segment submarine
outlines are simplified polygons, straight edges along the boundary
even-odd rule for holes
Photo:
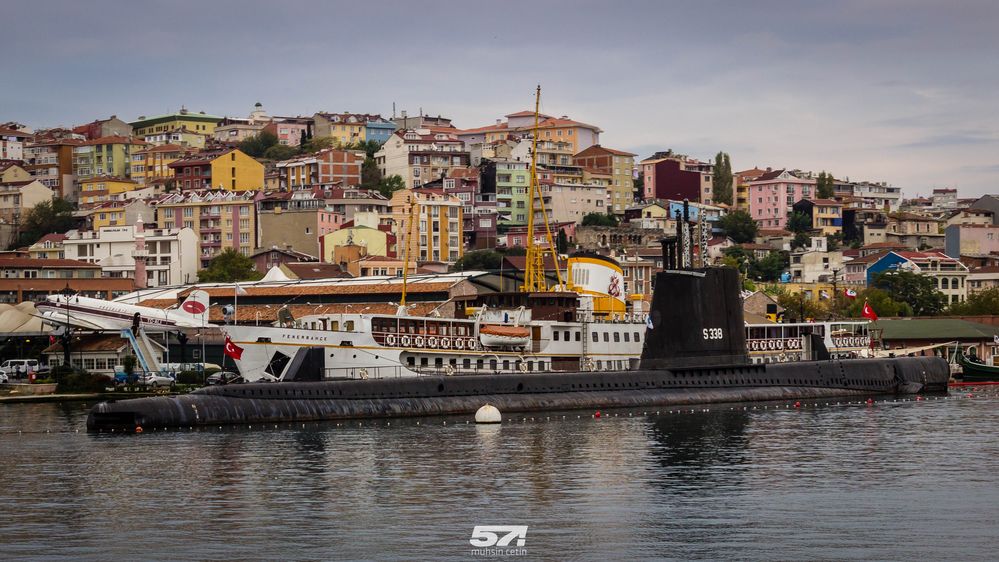
[[[492,374],[444,375],[356,380],[311,380],[307,373],[288,372],[282,381],[232,384],[202,388],[185,395],[141,398],[99,403],[91,409],[86,423],[89,431],[135,431],[141,428],[183,427],[421,416],[470,415],[488,403],[505,412],[532,412],[687,405],[732,402],[812,399],[838,397],[947,392],[949,364],[941,357],[923,357],[832,359],[819,336],[804,336],[802,344],[810,360],[788,363],[751,364],[747,352],[738,272],[726,267],[693,268],[684,236],[663,238],[664,271],[657,274],[643,351],[633,368],[625,371],[536,372]]]

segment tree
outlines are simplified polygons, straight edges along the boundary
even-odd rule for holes
[[[362,164],[361,177],[361,185],[368,189],[377,189],[382,178],[381,172],[375,160],[369,157],[365,159]]]
[[[880,316],[888,317],[909,316],[913,316],[913,310],[907,303],[894,300],[886,291],[872,287],[859,292],[858,296],[852,302],[846,309],[846,315],[852,318],[861,318],[863,307],[865,302],[869,303],[872,309]]]
[[[911,314],[919,316],[930,316],[940,314],[946,306],[946,298],[937,288],[935,280],[931,277],[920,275],[907,271],[890,270],[874,276],[872,286],[885,292],[894,301],[907,304],[911,310]]]
[[[787,292],[777,295],[777,301],[779,305],[785,309],[784,316],[786,321],[789,319],[795,322],[803,322],[809,319],[823,318],[827,315],[827,311],[821,302],[814,299],[806,298],[805,294],[801,292]]]
[[[382,179],[381,179],[377,187],[380,193],[386,197],[391,198],[392,193],[405,188],[405,181],[400,175],[393,175]]]
[[[799,233],[794,236],[791,242],[791,249],[794,250],[800,248],[805,248],[809,247],[810,243],[810,237],[805,233]]]
[[[832,174],[828,174],[824,171],[818,175],[816,186],[816,197],[822,199],[829,199],[833,197],[835,193],[834,186],[834,179]]]
[[[718,225],[724,233],[736,243],[748,243],[754,241],[758,231],[758,225],[747,212],[739,210],[727,214],[718,221]]]
[[[50,201],[43,201],[35,205],[24,215],[18,239],[14,241],[11,249],[21,246],[27,246],[36,242],[42,237],[50,233],[61,233],[71,229],[76,225],[72,214],[74,209],[73,204],[61,198],[56,198]]]
[[[837,251],[840,247],[842,243],[843,236],[841,232],[833,234],[826,235],[827,245],[827,251]]]
[[[300,139],[299,146],[300,149],[307,143],[308,139],[307,135],[306,130],[302,130],[300,135]]]
[[[789,257],[787,253],[779,251],[771,251],[768,255],[754,264],[751,261],[750,270],[751,276],[769,282],[775,282],[779,280],[782,273],[787,270],[789,263]]]
[[[999,288],[993,288],[969,294],[966,301],[952,304],[949,309],[949,314],[960,315],[999,315]]]
[[[582,226],[605,226],[614,227],[618,225],[618,221],[617,217],[609,213],[605,213],[591,212],[584,216],[582,222]]]
[[[566,234],[563,229],[559,229],[557,234],[556,241],[556,249],[560,254],[564,254],[568,252],[568,239]]]
[[[257,135],[249,137],[240,142],[238,146],[241,151],[252,157],[263,157],[265,152],[273,146],[277,145],[279,141],[277,136],[268,131],[262,131]]]
[[[298,153],[297,149],[293,147],[285,145],[276,144],[270,147],[264,152],[263,157],[267,159],[278,161],[290,159]]]
[[[812,222],[810,216],[806,213],[794,211],[788,214],[787,229],[793,233],[798,234],[809,232],[812,228]]]
[[[210,261],[208,268],[198,271],[199,282],[231,283],[239,281],[258,280],[264,275],[254,269],[254,263],[250,258],[231,248],[227,248]]]
[[[310,154],[325,149],[334,147],[335,142],[332,137],[316,137],[312,138],[307,136],[306,141],[300,145],[299,150],[300,154]]]
[[[713,201],[716,203],[732,204],[733,192],[733,176],[729,156],[726,152],[718,152],[715,158],[713,174]]]
[[[474,250],[466,253],[451,266],[451,271],[495,270],[500,269],[503,255],[493,250]]]

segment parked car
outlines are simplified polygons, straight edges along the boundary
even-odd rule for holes
[[[139,374],[135,373],[128,375],[123,372],[116,372],[114,376],[114,382],[116,385],[125,384],[135,384],[139,382],[140,378]]]
[[[34,359],[11,359],[3,362],[0,366],[0,372],[9,377],[22,378],[26,377],[29,372],[37,370],[39,366],[38,360]]]
[[[242,377],[237,373],[226,371],[222,371],[213,374],[206,378],[206,383],[210,385],[227,384],[237,382]]]
[[[172,387],[176,382],[174,378],[156,373],[146,373],[141,380],[142,384],[153,387]]]

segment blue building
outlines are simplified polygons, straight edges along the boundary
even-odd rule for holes
[[[372,116],[366,121],[365,128],[365,139],[369,141],[373,140],[379,143],[383,143],[387,141],[398,126],[391,120],[385,119],[380,116]]]

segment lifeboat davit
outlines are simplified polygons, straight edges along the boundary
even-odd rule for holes
[[[479,328],[479,338],[482,345],[486,347],[512,347],[527,346],[531,340],[531,333],[529,328],[521,326],[484,325]]]

